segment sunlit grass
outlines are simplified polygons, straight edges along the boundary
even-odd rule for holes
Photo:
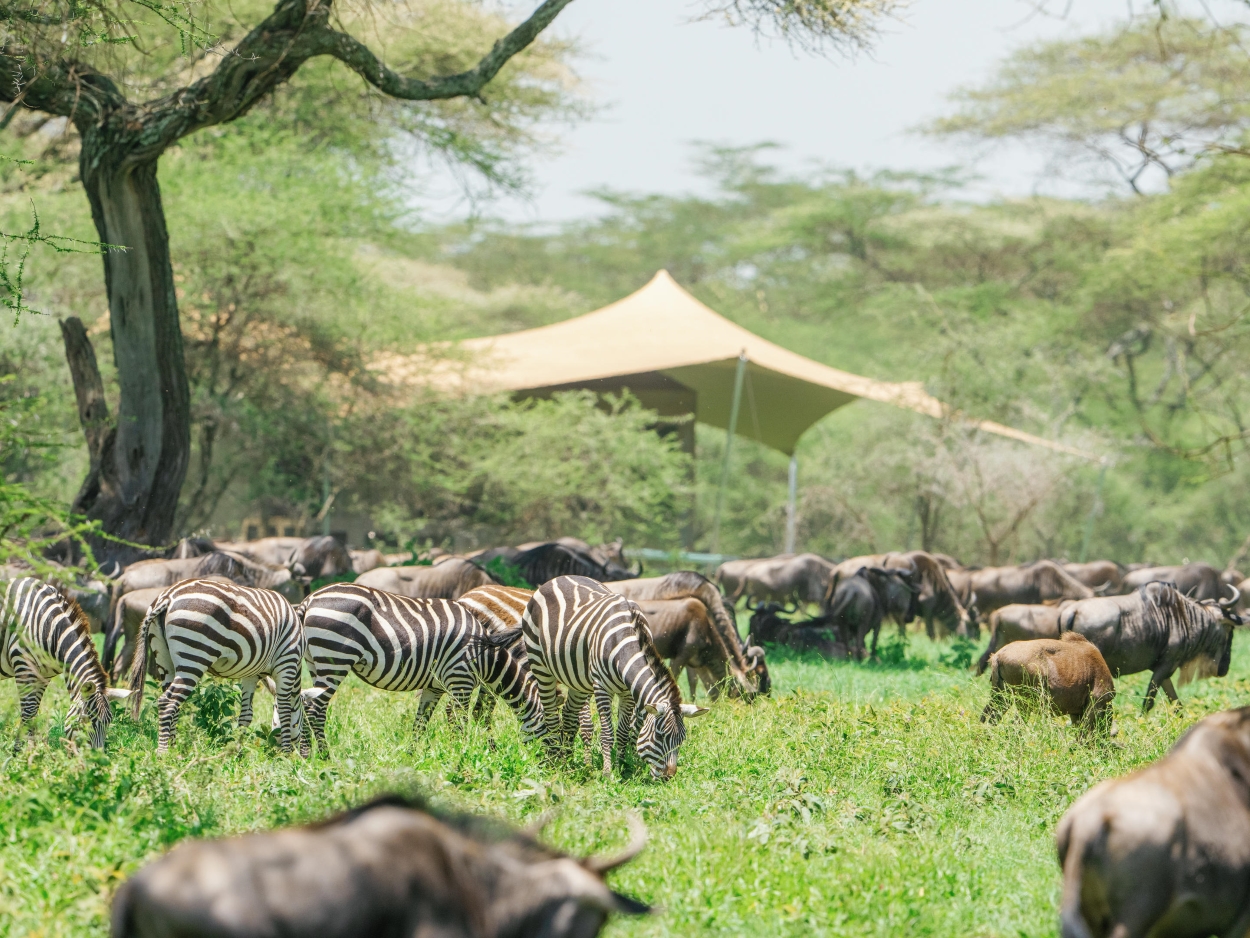
[[[1120,682],[1115,743],[1084,745],[1062,720],[1011,714],[996,728],[978,721],[988,693],[984,682],[940,662],[950,649],[913,636],[905,660],[871,667],[774,654],[775,695],[752,705],[723,700],[691,728],[675,781],[658,785],[634,767],[609,782],[581,764],[549,766],[534,747],[521,744],[511,712],[499,707],[491,739],[483,728],[454,729],[439,715],[419,741],[410,734],[416,698],[379,692],[351,680],[336,697],[327,727],[333,756],[325,761],[282,756],[258,730],[219,736],[187,706],[173,753],[157,759],[152,702],[138,727],[118,712],[107,756],[66,754],[56,728],[68,702],[58,683],[45,700],[38,741],[11,759],[6,748],[16,732],[16,692],[12,682],[0,686],[0,787],[0,932],[9,935],[105,935],[109,894],[119,880],[182,837],[221,834],[313,819],[386,789],[422,790],[442,806],[526,820],[554,806],[558,812],[544,836],[577,854],[610,850],[626,840],[625,810],[638,810],[650,828],[651,844],[640,858],[614,875],[614,885],[663,909],[649,919],[614,922],[611,935],[1054,935],[1059,877],[1053,849],[1053,826],[1068,804],[1092,783],[1158,757],[1198,716],[1250,700],[1250,648],[1238,638],[1231,676],[1185,688],[1183,711],[1160,705],[1148,719],[1137,714],[1146,674]],[[268,723],[268,698],[259,699],[257,725]]]

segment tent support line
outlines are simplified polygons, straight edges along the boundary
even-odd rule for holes
[[[748,358],[744,348],[738,358],[734,381],[734,385],[720,482],[717,493],[712,533],[711,554],[719,553],[721,522],[731,463],[732,449],[740,407],[743,386]]]
[[[791,554],[795,553],[797,517],[796,513],[797,491],[797,473],[798,469],[797,454],[792,454],[789,461],[788,490],[786,520],[785,542],[784,553]]]

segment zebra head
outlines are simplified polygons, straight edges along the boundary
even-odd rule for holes
[[[684,718],[699,716],[709,711],[691,704],[682,704],[677,709],[667,702],[643,705],[646,715],[638,734],[637,747],[638,755],[647,763],[653,778],[666,781],[675,775],[677,766],[677,752],[686,736]]]
[[[123,699],[129,695],[129,690],[107,687],[101,682],[89,678],[82,681],[73,691],[73,701],[65,719],[65,734],[67,738],[72,738],[80,717],[85,715],[92,725],[90,744],[97,749],[105,750],[107,731],[113,717],[109,703],[109,699]]]

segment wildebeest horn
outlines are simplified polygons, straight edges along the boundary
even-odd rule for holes
[[[583,867],[595,873],[603,874],[628,862],[636,856],[645,848],[648,838],[647,830],[640,816],[634,812],[628,812],[627,819],[631,834],[631,840],[624,850],[617,854],[604,857],[588,857],[581,861]]]
[[[1220,607],[1227,610],[1235,608],[1240,599],[1240,593],[1237,587],[1228,584],[1233,595],[1227,600],[1218,600]]]
[[[1107,595],[1112,586],[1113,580],[1109,580],[1098,586],[1092,589],[1094,593],[1099,596],[1103,596]]]

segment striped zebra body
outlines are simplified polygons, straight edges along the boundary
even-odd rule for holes
[[[489,634],[493,635],[518,628],[533,590],[493,584],[472,589],[460,596],[456,601],[470,610]],[[487,685],[481,685],[473,711],[473,718],[480,721],[486,719],[495,707],[496,695]],[[523,646],[519,642],[507,649],[525,673],[529,676],[529,663]]]
[[[291,751],[293,735],[299,734],[302,754],[308,755],[311,746],[300,730],[300,686],[304,639],[303,628],[288,600],[273,590],[248,587],[217,578],[188,580],[169,587],[158,596],[142,622],[130,677],[133,712],[138,719],[150,649],[163,676],[163,691],[159,699],[158,753],[167,751],[174,738],[180,708],[206,674],[239,681],[242,691],[239,719],[240,729],[251,725],[253,693],[261,677],[273,676],[275,687],[275,705],[283,751]]]
[[[101,749],[105,748],[107,728],[112,718],[107,698],[126,694],[111,692],[91,638],[86,616],[76,604],[55,587],[33,577],[22,577],[9,583],[0,617],[0,678],[14,678],[19,688],[21,724],[13,751],[20,749],[24,738],[23,729],[30,735],[34,732],[33,722],[47,686],[54,677],[62,673],[73,701],[65,718],[64,734],[71,741],[81,717],[86,716],[92,724],[91,745]]]
[[[504,698],[517,714],[525,736],[539,736],[543,722],[542,706],[532,676],[507,650],[485,643],[486,630],[469,609],[453,601],[441,599],[414,599],[354,584],[331,584],[308,597],[298,608],[308,640],[308,654],[317,687],[324,692],[307,706],[309,721],[320,748],[327,750],[324,728],[328,703],[347,674],[354,673],[365,682],[386,691],[421,691],[413,732],[421,732],[444,693],[449,694],[461,712],[467,710],[474,687],[481,686]]]
[[[583,706],[592,696],[598,713],[604,773],[610,773],[613,747],[618,740],[622,749],[636,738],[636,750],[656,778],[670,778],[676,771],[677,751],[685,737],[684,717],[704,713],[700,708],[682,706],[677,685],[656,652],[645,617],[634,603],[604,588],[599,582],[583,577],[558,577],[539,587],[527,607],[520,628],[547,717],[548,734],[560,751],[566,748],[577,728]],[[611,706],[613,697],[620,699],[618,722],[614,739]],[[559,697],[560,684],[568,691],[561,709]],[[636,715],[643,716],[640,727]]]

